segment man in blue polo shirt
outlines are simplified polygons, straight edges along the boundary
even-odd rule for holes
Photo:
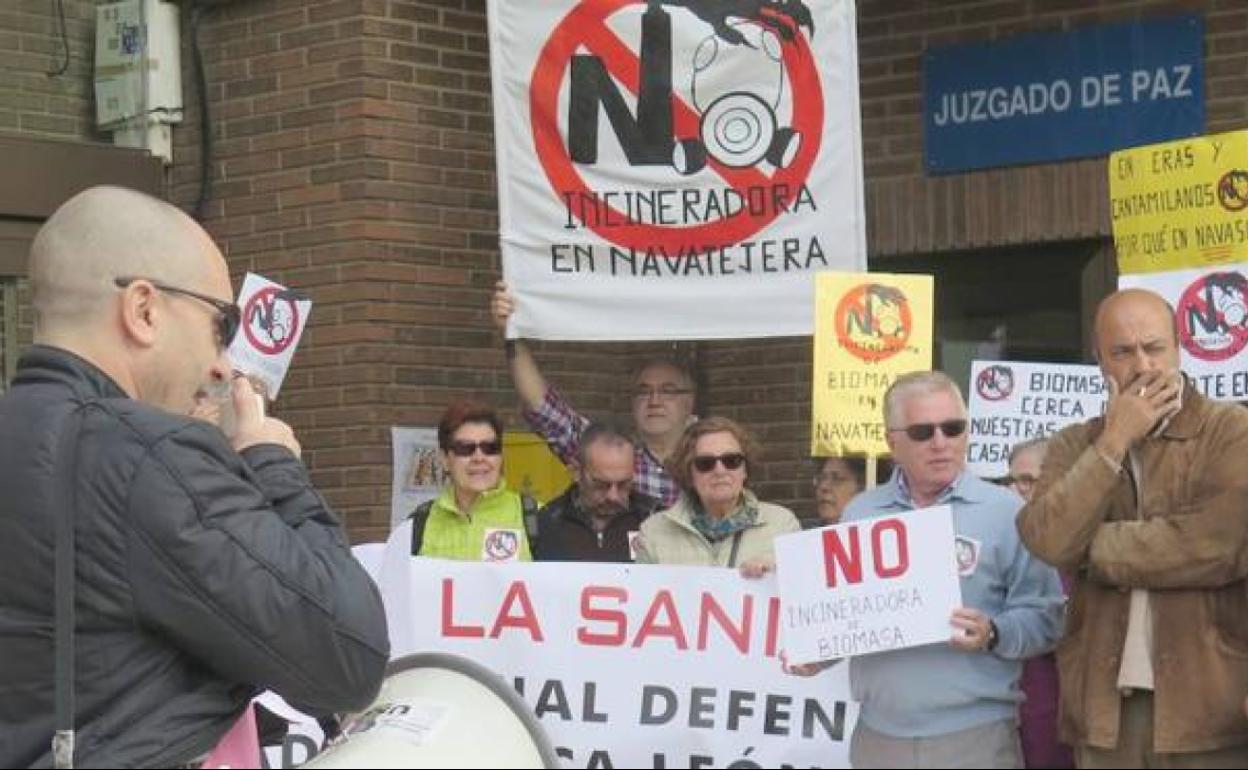
[[[1023,660],[1051,649],[1060,634],[1063,599],[1057,572],[1035,559],[1023,548],[1015,527],[1015,517],[1023,501],[1012,492],[966,473],[967,411],[957,384],[941,372],[916,372],[900,376],[887,391],[884,405],[887,439],[897,469],[887,483],[854,497],[844,513],[845,522],[938,505],[952,506],[963,604],[952,613],[950,642],[855,657],[849,666],[853,695],[862,705],[850,746],[853,767],[1023,767],[1017,732],[1018,684]]]

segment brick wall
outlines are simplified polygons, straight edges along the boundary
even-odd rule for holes
[[[92,64],[94,56],[94,0],[62,0],[70,55],[67,70],[56,75],[64,63],[65,44],[61,35],[55,2],[51,0],[5,0],[0,6],[0,131],[74,140],[97,140],[101,137],[94,132]]]
[[[453,396],[476,395],[512,412],[515,401],[499,340],[486,315],[489,292],[498,275],[496,198],[484,4],[480,2],[411,2],[400,0],[275,1],[228,5],[206,18],[201,37],[215,134],[214,194],[206,225],[222,244],[236,277],[250,270],[308,291],[315,302],[312,320],[278,404],[278,413],[296,426],[317,484],[346,516],[357,539],[382,538],[389,524],[390,425],[431,426]],[[561,346],[553,357],[539,349],[552,377],[595,414],[614,409],[621,359],[584,346]],[[187,83],[187,128],[179,131],[174,196],[189,207],[198,193],[198,110],[193,83]]]

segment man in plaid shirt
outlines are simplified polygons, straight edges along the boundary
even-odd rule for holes
[[[685,428],[693,421],[694,387],[691,374],[676,362],[664,359],[649,361],[638,370],[633,382],[632,413],[639,440],[635,457],[635,489],[641,493],[661,501],[663,507],[669,507],[678,499],[680,490],[663,465]],[[529,348],[520,339],[508,342],[508,353],[514,385],[525,407],[523,417],[566,465],[574,466],[581,433],[590,421],[575,410],[543,376]],[[507,321],[514,309],[514,299],[500,280],[492,297],[491,312],[497,326],[505,332]]]

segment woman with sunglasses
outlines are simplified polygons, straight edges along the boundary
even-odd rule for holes
[[[508,488],[502,477],[502,423],[496,412],[484,403],[461,399],[449,405],[438,423],[438,438],[441,459],[450,479],[437,498],[417,508],[413,515],[412,554],[417,555],[471,561],[507,562],[532,560],[525,524],[525,507],[520,494]]]
[[[740,425],[724,417],[709,417],[691,425],[679,440],[669,463],[669,470],[683,492],[675,505],[652,516],[643,523],[636,545],[636,562],[645,563],[740,567],[751,564],[769,565],[773,559],[773,540],[776,535],[799,530],[800,525],[794,514],[784,507],[760,501],[746,487],[750,468],[758,466],[756,442]]]

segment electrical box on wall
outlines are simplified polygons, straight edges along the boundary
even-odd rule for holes
[[[180,64],[179,10],[176,3],[162,0],[122,0],[97,6],[95,84],[97,126],[114,133],[114,143],[122,146],[146,148],[169,164],[172,160],[172,124],[181,122],[183,111]]]

